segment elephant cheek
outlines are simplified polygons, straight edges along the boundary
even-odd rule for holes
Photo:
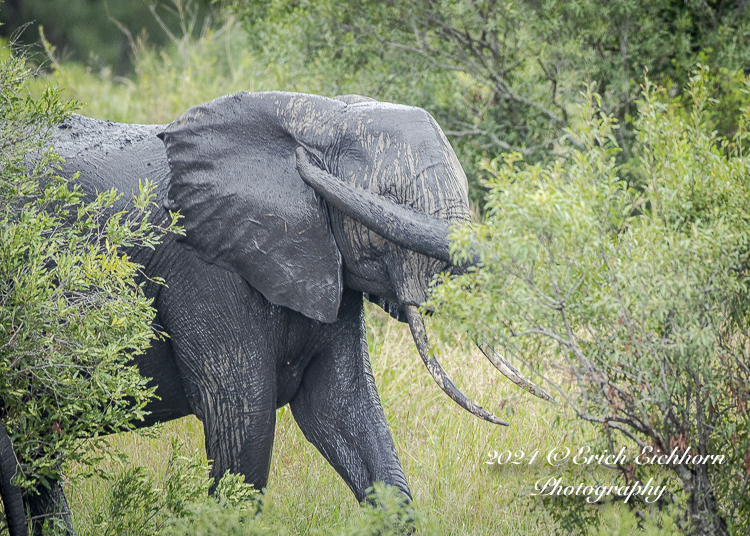
[[[390,280],[400,303],[410,305],[420,305],[426,301],[429,284],[435,274],[440,272],[444,263],[421,254],[392,245],[392,251],[387,254],[385,259],[389,274]]]

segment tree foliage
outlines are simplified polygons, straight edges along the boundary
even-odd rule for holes
[[[298,56],[316,69],[328,84],[327,93],[362,93],[379,99],[421,106],[434,115],[454,144],[469,175],[475,199],[482,191],[473,171],[476,160],[505,151],[520,152],[528,161],[546,160],[566,149],[567,128],[575,126],[581,85],[595,80],[603,110],[619,119],[620,128],[614,133],[626,159],[632,142],[628,118],[636,113],[635,102],[644,70],[648,70],[650,78],[677,92],[686,84],[688,70],[699,61],[714,68],[713,93],[717,95],[737,95],[741,82],[737,72],[750,67],[750,49],[745,45],[750,34],[750,10],[745,1],[715,2],[664,0],[569,1],[547,0],[393,0],[383,1],[277,0],[270,2],[235,0],[232,4],[247,23],[255,44],[255,52],[272,64],[292,64]],[[736,128],[736,109],[726,105],[709,119],[725,134]]]
[[[0,3],[0,35],[9,38],[27,25],[32,26],[18,36],[24,43],[31,44],[39,38],[39,27],[43,28],[45,38],[56,47],[67,61],[75,61],[87,64],[97,71],[112,70],[120,75],[128,75],[132,70],[132,62],[136,41],[148,41],[157,46],[164,47],[169,45],[171,38],[182,33],[198,34],[211,26],[213,18],[210,0],[191,0],[188,5],[180,0],[120,0],[113,2],[101,0],[5,0]]]
[[[152,392],[130,361],[130,356],[145,349],[155,335],[150,326],[154,311],[134,280],[139,269],[122,250],[133,246],[154,247],[163,233],[174,229],[174,221],[149,222],[153,185],[144,181],[128,212],[117,212],[111,207],[120,194],[112,190],[87,199],[74,183],[56,175],[59,158],[51,147],[50,134],[53,128],[73,111],[75,103],[61,101],[58,91],[49,87],[36,99],[26,90],[31,76],[22,59],[4,48],[0,72],[0,295],[0,415],[12,440],[22,469],[16,483],[26,487],[60,478],[60,455],[68,460],[91,461],[95,450],[79,439],[92,437],[95,445],[100,435],[131,427],[131,423],[142,416],[142,409]]]
[[[689,520],[697,534],[726,534],[730,525],[743,534],[750,521],[750,447],[748,403],[750,399],[748,270],[750,258],[750,169],[743,143],[748,138],[750,108],[743,108],[737,133],[731,138],[720,138],[705,122],[712,103],[705,68],[691,77],[687,90],[693,106],[687,114],[646,79],[639,102],[632,159],[626,164],[617,163],[616,120],[604,111],[592,84],[582,96],[585,104],[580,128],[571,132],[582,148],[571,148],[570,159],[545,166],[526,164],[516,152],[485,164],[489,177],[485,222],[456,231],[454,247],[458,258],[479,252],[483,266],[464,275],[448,279],[436,289],[433,307],[477,340],[486,340],[517,360],[538,370],[579,418],[598,425],[600,433],[594,452],[618,452],[621,446],[629,447],[628,460],[616,463],[621,476],[630,483],[658,476],[658,468],[671,471],[687,494]],[[645,463],[635,461],[642,451],[641,462],[676,452],[679,460]],[[723,462],[704,461],[708,455],[723,455]],[[684,455],[701,457],[697,464]]]

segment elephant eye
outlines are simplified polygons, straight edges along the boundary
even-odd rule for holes
[[[316,151],[308,150],[307,153],[310,158],[312,164],[322,170],[328,171],[320,156]]]

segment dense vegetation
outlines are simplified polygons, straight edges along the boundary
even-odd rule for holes
[[[601,110],[597,95],[588,90],[581,128],[573,132],[583,149],[573,149],[566,165],[533,166],[522,162],[518,153],[487,163],[490,178],[486,222],[462,233],[455,243],[462,256],[477,250],[483,258],[483,269],[448,281],[437,289],[435,307],[475,337],[502,347],[505,354],[539,369],[579,419],[600,425],[598,439],[592,442],[592,452],[618,452],[624,446],[629,454],[623,460],[611,461],[626,482],[668,479],[664,469],[671,471],[684,491],[689,521],[697,534],[745,533],[750,525],[747,464],[750,388],[748,362],[748,261],[750,253],[750,196],[747,191],[750,168],[742,147],[748,136],[750,107],[744,108],[736,135],[722,139],[705,124],[709,103],[706,70],[697,71],[687,87],[694,107],[685,115],[677,104],[660,102],[661,92],[646,79],[633,127],[636,136],[631,158],[623,165],[617,165],[616,121]],[[556,515],[569,514],[557,504]],[[719,464],[710,455],[722,455]]]
[[[656,535],[688,531],[690,522],[702,534],[745,534],[750,519],[748,422],[747,315],[748,203],[746,70],[750,68],[750,14],[745,2],[613,1],[444,2],[236,1],[227,16],[198,36],[188,14],[166,34],[164,49],[139,39],[128,49],[134,66],[123,80],[77,53],[81,62],[59,61],[62,48],[47,47],[51,79],[69,96],[81,99],[86,115],[129,122],[169,122],[190,106],[232,91],[278,89],[326,94],[355,93],[422,106],[432,112],[449,135],[467,171],[482,223],[456,234],[457,253],[481,253],[485,268],[445,282],[434,298],[442,311],[431,324],[445,335],[467,332],[495,344],[517,365],[556,390],[560,407],[533,402],[506,385],[458,341],[439,344],[452,377],[488,407],[510,414],[512,429],[502,432],[467,419],[425,378],[404,329],[369,309],[370,350],[381,396],[403,466],[414,490],[418,531],[427,534],[567,533],[628,534],[638,525]],[[297,430],[290,416],[281,409],[270,486],[261,516],[250,523],[247,513],[256,500],[238,485],[230,495],[234,505],[201,499],[206,483],[199,426],[192,418],[165,426],[164,435],[188,436],[181,455],[170,455],[164,439],[118,436],[109,445],[129,454],[130,465],[111,460],[100,467],[117,478],[109,483],[96,476],[68,487],[80,533],[190,533],[223,523],[243,533],[363,533],[378,513],[357,511],[348,491]],[[536,481],[554,476],[622,485],[653,478],[669,490],[656,505],[632,500],[626,507],[591,507],[580,497],[531,497]],[[643,448],[726,456],[723,464],[653,468],[628,462],[575,474],[573,464],[551,467],[543,456],[557,446],[636,454]],[[541,453],[534,463],[521,465],[489,463],[487,452],[531,453]],[[34,93],[41,94],[47,81],[34,82]],[[80,466],[74,463],[67,470],[74,478]]]
[[[60,479],[60,457],[81,463],[95,462],[102,434],[130,428],[132,421],[142,416],[142,408],[152,393],[134,367],[128,364],[130,353],[143,351],[155,335],[150,326],[154,312],[134,281],[138,268],[120,249],[137,244],[153,248],[162,233],[172,230],[174,222],[148,222],[153,186],[145,181],[129,212],[117,212],[111,208],[120,194],[110,190],[85,203],[77,186],[56,175],[57,158],[48,140],[51,129],[72,112],[73,105],[60,99],[59,92],[48,86],[37,99],[28,93],[29,74],[23,61],[5,48],[0,65],[0,138],[2,142],[0,198],[0,395],[2,399],[2,417],[22,468],[15,482],[31,494],[32,486]]]
[[[558,1],[554,0],[464,0],[314,1],[278,0],[273,2],[234,0],[233,6],[247,24],[253,50],[272,64],[300,61],[316,67],[326,93],[360,92],[377,98],[421,106],[430,111],[451,137],[472,177],[477,159],[513,149],[529,160],[548,160],[565,151],[566,129],[575,125],[582,83],[593,81],[604,111],[618,119],[620,127],[614,133],[622,150],[621,158],[628,158],[633,137],[630,129],[644,72],[675,95],[680,95],[697,60],[712,67],[714,97],[721,97],[722,106],[710,120],[724,135],[736,128],[736,99],[741,87],[742,70],[750,68],[750,47],[746,46],[750,27],[750,12],[744,2],[714,2],[671,0]],[[481,185],[474,182],[477,201]]]

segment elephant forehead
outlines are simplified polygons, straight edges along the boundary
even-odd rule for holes
[[[387,195],[396,201],[426,213],[450,219],[464,220],[468,215],[468,186],[466,177],[454,152],[439,126],[427,112],[418,108],[382,103],[359,103],[350,107],[362,110],[355,114],[356,120],[341,123],[344,127],[340,141],[341,153],[336,160],[336,174],[348,182],[382,195]]]
[[[440,127],[428,112],[420,108],[368,100],[347,103],[323,97],[288,93],[270,93],[263,96],[274,100],[274,108],[280,124],[295,137],[296,141],[318,155],[331,173],[351,184],[391,198],[396,202],[429,214],[453,220],[463,220],[469,217],[467,180],[459,161]]]
[[[340,112],[347,107],[346,103],[329,98],[313,95],[278,92],[270,92],[263,95],[267,98],[273,99],[274,108],[280,124],[299,141],[304,145],[321,146],[328,146],[336,137],[340,127],[337,123],[341,120],[342,115]]]

